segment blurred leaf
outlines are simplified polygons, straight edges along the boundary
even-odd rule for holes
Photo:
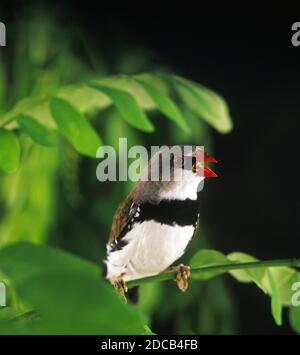
[[[75,84],[63,88],[59,91],[57,96],[64,99],[68,101],[76,107],[80,112],[85,113],[92,112],[109,107],[111,104],[111,100],[105,95],[99,91],[95,90],[90,87],[83,84]]]
[[[263,268],[248,269],[235,271],[231,271],[230,274],[235,277],[238,281],[245,282],[254,282],[262,291],[271,295],[272,293],[268,272],[272,272],[272,277],[277,287],[278,296],[282,305],[290,305],[292,297],[293,292],[291,289],[291,285],[295,282],[300,281],[300,273],[296,270],[291,268],[285,267],[273,267],[267,268],[261,267]],[[259,260],[247,254],[239,252],[235,252],[228,255],[228,259],[238,262],[250,262],[257,261]]]
[[[271,296],[271,306],[272,314],[277,325],[282,325],[282,305],[290,305],[292,296],[291,285],[299,279],[299,274],[296,270],[286,267],[274,267],[272,268],[264,268],[248,269],[236,271],[232,271],[231,274],[241,282],[253,282],[266,293]],[[228,259],[240,262],[248,262],[259,261],[248,254],[236,252],[228,255]]]
[[[36,317],[36,312],[27,311],[23,311],[12,307],[5,307],[0,309],[0,334],[3,335],[20,334],[25,333],[26,329],[28,329],[28,326],[32,320]]]
[[[8,306],[4,307],[1,307],[0,310],[0,324],[6,322],[7,322],[18,316],[20,313],[20,312],[13,308]]]
[[[28,44],[29,40],[28,36],[25,36],[29,33],[22,30],[27,25],[19,23],[18,25],[18,31],[20,35],[19,39],[13,43],[14,47],[14,54],[11,59],[11,69],[16,80],[17,85],[11,85],[10,92],[12,93],[15,100],[19,100],[25,96],[29,95],[31,87],[34,85],[34,65],[30,61]]]
[[[229,263],[229,262],[225,255],[215,250],[204,249],[199,251],[191,258],[190,263],[190,267],[193,268],[197,268],[210,266],[217,265],[224,265]],[[225,271],[204,271],[202,272],[204,273],[191,275],[191,278],[199,280],[204,280],[209,279],[224,273]]]
[[[282,325],[282,306],[279,297],[278,291],[278,287],[273,277],[272,273],[269,269],[268,271],[268,275],[270,287],[271,299],[271,309],[273,317],[275,321],[278,326]]]
[[[138,290],[139,294],[139,298],[138,306],[141,310],[143,312],[150,316],[158,306],[161,300],[162,294],[162,285],[159,283],[146,283],[148,284],[141,285]]]
[[[294,283],[299,282],[300,282],[300,272],[294,269],[293,269],[286,267],[279,267],[275,268],[270,268],[271,272],[272,270],[272,275],[278,288],[279,297],[282,304],[287,306],[291,304],[291,300],[294,292],[291,287]]]
[[[152,110],[156,108],[156,106],[154,102],[141,85],[140,85],[134,80],[135,76],[127,75],[116,75],[112,76],[108,76],[97,80],[92,81],[93,84],[108,87],[128,94],[133,97],[135,101],[138,106],[145,110]],[[153,75],[149,73],[149,77]]]
[[[5,61],[4,61],[2,55],[0,58],[0,113],[5,110],[7,103],[5,99],[7,94],[7,69]]]
[[[58,91],[56,96],[66,100],[72,104],[82,113],[87,113],[106,108],[111,104],[111,100],[107,96],[96,90],[91,89],[83,84],[76,84],[63,87]],[[32,96],[22,99],[15,104],[12,109],[0,117],[0,123],[14,120],[18,114],[25,114],[33,117],[44,125],[50,128],[56,128],[55,122],[52,119],[49,109],[49,100],[48,96],[42,95],[35,96]],[[16,126],[14,122],[10,122],[10,127],[15,128]]]
[[[225,133],[230,132],[232,124],[225,101],[218,95],[204,86],[178,76],[161,74],[160,76],[150,73],[131,76],[125,75],[110,76],[95,80],[88,86],[82,83],[70,85],[58,89],[56,83],[50,93],[56,92],[55,96],[62,98],[72,104],[82,113],[91,112],[109,107],[113,102],[125,120],[133,126],[146,132],[152,132],[154,127],[143,110],[149,110],[158,109],[165,115],[180,126],[184,131],[189,132],[190,128],[177,106],[168,94],[168,88],[164,80],[168,80],[173,84],[183,100],[183,108],[187,107],[195,113],[199,115],[220,132]],[[44,125],[51,128],[56,128],[49,112],[48,97],[38,95],[20,100],[14,107],[0,118],[0,122],[10,122],[8,128],[15,128],[17,124],[13,121],[18,114],[30,115]]]
[[[175,87],[186,106],[205,120],[213,127],[221,133],[226,133],[230,132],[232,128],[232,124],[227,105],[224,99],[214,92],[204,86],[176,75],[172,75],[162,74],[162,76],[174,83]]]
[[[56,145],[55,133],[38,122],[33,118],[30,116],[22,114],[19,114],[16,119],[20,128],[32,138],[32,140],[39,144],[46,146],[51,147]]]
[[[62,153],[55,149],[51,149],[34,143],[29,136],[22,132],[19,136],[20,144],[22,147],[22,159],[18,169],[13,175],[3,174],[1,181],[1,198],[5,211],[2,217],[0,225],[0,244],[16,241],[25,240],[37,243],[45,242],[48,236],[49,229],[57,220],[59,212],[56,204],[57,194],[57,177],[60,157]]]
[[[197,314],[197,329],[196,327],[197,334],[204,334],[225,335],[234,334],[236,319],[237,308],[235,302],[235,300],[232,296],[227,282],[222,278],[216,278],[205,282],[197,283],[197,290],[196,290],[198,297],[194,302],[198,302],[193,307],[192,312]]]
[[[98,135],[94,129],[90,124],[83,114],[78,111],[74,106],[65,100],[60,98],[52,98],[49,104],[51,113],[57,124],[60,131],[73,146],[77,150],[81,153],[94,158],[97,150],[102,143]]]
[[[264,292],[271,296],[271,307],[272,313],[277,325],[281,325],[282,322],[281,315],[283,305],[290,305],[292,297],[291,284],[300,280],[300,273],[291,268],[285,267],[262,267],[260,268],[248,268],[230,271],[229,273],[240,282],[253,282]],[[245,263],[258,261],[257,259],[247,254],[239,252],[232,253],[226,256],[218,251],[212,250],[199,250],[192,258],[190,262],[191,268],[195,269],[205,267],[218,265],[220,266],[224,265],[224,270],[218,270],[204,271],[199,274],[191,272],[191,278],[195,279],[204,280],[217,276],[226,272],[226,264],[234,262],[241,263]]]
[[[256,268],[254,269],[250,269],[231,271],[230,274],[234,277],[241,282],[254,282],[258,287],[262,289],[263,292],[267,293],[269,286],[269,279],[267,273],[267,268]],[[227,256],[229,260],[234,261],[241,263],[254,262],[259,260],[245,253],[238,252],[234,252]]]
[[[7,112],[2,116],[1,115],[0,121],[1,123],[5,123],[15,119],[16,116],[22,113],[26,113],[30,114],[30,111],[35,107],[37,107],[46,101],[45,97],[39,96],[35,96],[31,97],[27,97],[20,100],[14,105],[12,109]]]
[[[165,93],[163,94],[168,94],[168,86],[164,80],[158,75],[150,72],[151,73],[144,73],[135,75],[134,78],[140,80],[147,83],[151,86],[155,88],[159,91]],[[151,109],[151,107],[148,108]]]
[[[130,305],[125,305],[116,294],[112,287],[100,277],[101,271],[96,265],[66,253],[44,246],[37,246],[25,243],[19,243],[0,249],[0,267],[5,273],[16,290],[19,297],[38,310],[40,317],[31,322],[27,333],[34,334],[144,334],[144,326],[139,316]]]
[[[149,326],[145,325],[144,327],[145,335],[155,335],[157,334],[153,333]]]
[[[294,307],[296,306],[292,306],[290,309],[289,314],[289,318],[291,326],[293,329],[295,331],[300,334],[300,306]]]
[[[135,79],[140,83],[156,104],[158,108],[165,116],[169,118],[174,122],[181,128],[186,132],[190,132],[190,129],[180,111],[176,104],[171,99],[168,95],[163,92],[158,90],[156,87],[151,85],[142,79]]]
[[[105,94],[111,98],[119,112],[126,121],[134,127],[146,132],[150,132],[154,131],[154,127],[142,109],[138,105],[135,100],[131,95],[124,91],[113,88],[100,85],[94,85],[94,84],[90,86],[97,89]]]
[[[20,147],[19,142],[16,136],[13,132],[4,129],[0,129],[0,170],[7,172],[14,172],[17,168],[19,163],[20,155]]]

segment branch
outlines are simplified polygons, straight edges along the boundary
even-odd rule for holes
[[[226,264],[209,266],[205,266],[196,268],[191,268],[191,279],[195,275],[201,275],[201,273],[213,272],[217,272],[224,273],[230,271],[246,269],[251,269],[277,267],[300,267],[300,258],[295,258],[293,259],[288,259],[272,260],[249,262],[239,263],[235,262]],[[140,285],[145,283],[149,283],[165,281],[174,279],[175,275],[174,270],[167,270],[160,274],[130,281],[127,283],[127,287],[129,288]]]

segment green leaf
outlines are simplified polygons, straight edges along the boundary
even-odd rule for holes
[[[279,294],[280,300],[282,304],[287,306],[291,305],[291,303],[292,297],[294,292],[291,287],[294,283],[299,282],[300,282],[300,273],[296,270],[291,268],[285,267],[278,267],[276,268],[269,268],[272,272],[273,277],[277,285]]]
[[[21,114],[16,117],[16,119],[20,128],[27,134],[32,138],[32,140],[39,144],[50,147],[52,147],[56,145],[55,133],[54,131],[47,128],[30,116],[22,114]]]
[[[19,243],[0,249],[0,267],[3,271],[16,291],[18,298],[39,312],[39,317],[27,324],[26,328],[21,330],[21,334],[26,333],[35,334],[144,334],[144,323],[132,306],[124,304],[113,289],[101,276],[101,269],[92,263],[58,250],[45,246],[26,243]]]
[[[147,83],[153,87],[154,87],[159,91],[165,93],[163,94],[168,94],[168,86],[166,82],[158,75],[154,73],[141,73],[143,74],[134,75],[134,78],[142,80],[142,81]],[[148,108],[151,109],[151,108],[152,107]]]
[[[14,172],[17,168],[19,163],[20,155],[20,145],[18,140],[14,132],[4,129],[0,129],[0,170],[7,172]]]
[[[7,306],[7,307],[0,308],[0,335],[18,334],[21,328],[23,328],[27,326],[28,322],[30,322],[34,316],[34,312],[30,312],[22,311],[18,309],[11,307]]]
[[[63,87],[58,91],[56,97],[64,99],[75,106],[77,110],[83,113],[94,112],[108,107],[111,105],[111,101],[107,96],[96,90],[94,90],[81,83],[82,84],[76,84]],[[16,127],[15,122],[11,122],[17,115],[22,114],[30,115],[42,124],[49,128],[56,128],[55,122],[53,120],[49,111],[49,98],[44,95],[42,96],[32,96],[22,99],[15,104],[11,110],[4,115],[0,117],[0,123],[5,123],[10,121],[9,127],[14,128]]]
[[[271,295],[271,309],[273,317],[275,321],[278,326],[282,325],[282,305],[280,301],[278,290],[278,287],[273,277],[272,273],[269,269],[268,271],[268,275],[270,287]]]
[[[170,75],[162,74],[162,76],[169,80],[174,84],[177,91],[186,106],[198,115],[218,131],[221,133],[227,133],[231,131],[232,127],[232,121],[225,100],[217,94],[204,86],[176,75]]]
[[[150,84],[146,81],[142,79],[136,79],[138,83],[143,86],[143,87],[156,104],[158,108],[163,114],[174,122],[182,129],[186,132],[190,132],[190,129],[176,104],[172,101],[170,97],[166,94]]]
[[[81,83],[82,84],[76,84],[62,88],[58,93],[57,97],[59,97],[66,100],[75,106],[79,111],[83,113],[94,112],[99,110],[103,110],[111,105],[111,101],[108,97],[97,90],[95,90],[86,85]]]
[[[146,283],[148,284],[141,285],[139,288],[139,299],[138,306],[141,311],[150,316],[159,305],[162,300],[162,285],[158,283]]]
[[[60,131],[65,137],[74,147],[78,151],[83,154],[91,157],[95,157],[97,149],[102,145],[101,141],[97,133],[83,114],[77,110],[74,106],[67,101],[63,99],[55,97],[57,98],[51,98],[49,104],[51,113]]]
[[[293,269],[286,267],[263,267],[249,268],[229,271],[230,274],[240,282],[253,282],[264,292],[271,296],[271,308],[272,314],[277,325],[282,325],[282,305],[291,305],[292,295],[293,295],[291,286],[295,282],[300,282],[300,273]],[[226,272],[228,264],[237,263],[235,264],[254,262],[259,262],[257,259],[247,254],[239,252],[232,253],[226,256],[221,253],[214,250],[199,250],[192,258],[190,264],[191,268],[195,271],[191,273],[191,278],[203,280],[217,276]],[[218,266],[218,270],[203,270],[200,274],[198,268],[212,267],[214,266]],[[222,265],[225,268],[222,270]]]
[[[123,75],[117,75],[105,77],[97,80],[93,80],[93,84],[107,87],[119,90],[128,94],[133,97],[138,106],[144,110],[152,110],[156,108],[156,106],[154,102],[144,89],[133,79],[137,76]],[[148,78],[153,78],[154,74],[148,73],[150,74],[142,74],[143,78],[145,76]],[[99,94],[103,95],[102,93],[98,91]]]
[[[299,333],[300,335],[300,306],[292,306],[290,309],[289,314],[289,318],[291,326],[295,332]]]
[[[290,305],[293,293],[291,289],[291,285],[295,282],[300,281],[300,274],[294,269],[286,267],[272,267],[268,268],[262,267],[263,268],[248,269],[235,271],[231,271],[230,274],[234,277],[241,282],[253,282],[267,294],[272,295],[272,289],[270,283],[268,272],[270,271],[277,287],[278,296],[282,305]],[[238,262],[250,262],[257,261],[259,260],[245,253],[236,252],[228,255],[228,259]]]
[[[190,267],[193,268],[198,268],[211,266],[218,265],[225,265],[229,263],[229,262],[225,255],[215,250],[204,249],[199,251],[192,257],[192,258],[190,262]],[[202,272],[204,273],[191,275],[191,278],[199,280],[205,280],[222,274],[226,272],[227,271],[204,271]]]
[[[136,128],[148,132],[152,132],[154,127],[143,110],[151,110],[158,109],[187,132],[191,131],[190,127],[186,122],[177,106],[168,94],[168,86],[166,81],[171,82],[183,100],[183,109],[187,107],[222,133],[230,132],[232,124],[226,103],[220,96],[203,86],[178,76],[162,74],[145,73],[138,75],[115,75],[93,80],[93,84],[87,85],[80,83],[63,87],[57,90],[55,97],[64,99],[74,106],[79,112],[84,113],[102,110],[114,104],[127,122]],[[0,117],[0,123],[5,124],[12,129],[17,128],[14,120],[19,113],[31,116],[48,128],[56,128],[49,111],[49,98],[44,95],[28,97],[21,100],[9,111]]]
[[[7,80],[8,74],[7,65],[3,57],[0,57],[0,108],[1,106],[0,111],[2,114],[2,110],[6,107],[7,103],[5,99],[5,95],[7,94],[7,84],[8,84]]]
[[[138,105],[134,98],[131,95],[124,91],[110,87],[108,87],[103,85],[99,85],[91,84],[91,87],[96,89],[102,92],[111,98],[117,109],[121,115],[128,123],[136,128],[146,132],[150,132],[154,131],[154,127],[142,109]]]
[[[145,335],[156,335],[156,333],[153,333],[149,326],[145,325],[144,327]]]
[[[250,269],[231,271],[230,274],[234,277],[241,282],[253,282],[260,288],[261,288],[264,293],[268,293],[269,284],[269,280],[266,272],[267,268],[256,268],[254,269]],[[228,255],[227,258],[231,261],[233,261],[241,263],[245,263],[258,261],[259,260],[245,253],[235,252]]]

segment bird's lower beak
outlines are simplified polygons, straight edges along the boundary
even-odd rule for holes
[[[198,176],[202,176],[210,178],[211,177],[217,177],[218,175],[210,168],[206,166],[205,167],[205,163],[217,163],[217,160],[213,157],[207,154],[206,152],[202,151],[198,151],[196,152],[197,166],[196,170]]]
[[[206,166],[205,166],[203,170],[204,170],[204,177],[218,177],[218,176],[213,170]]]

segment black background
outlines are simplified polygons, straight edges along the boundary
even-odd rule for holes
[[[88,2],[80,3],[64,2],[52,6],[59,9],[60,21],[77,24],[96,42],[107,44],[112,41],[127,42],[137,46],[148,48],[157,54],[160,61],[169,65],[180,74],[202,83],[222,94],[228,102],[234,122],[234,130],[228,136],[214,133],[215,155],[220,162],[219,173],[223,183],[215,184],[209,198],[215,200],[209,209],[203,209],[202,213],[209,228],[214,247],[224,252],[242,250],[263,259],[293,257],[300,257],[299,160],[299,149],[300,107],[299,88],[300,47],[293,47],[291,43],[292,23],[300,20],[300,12],[290,4],[284,9],[270,6],[263,9],[259,4],[250,9],[246,5],[238,9],[229,5],[224,10],[216,2],[206,6],[204,2],[192,3],[186,1],[142,2],[137,3],[113,1],[110,5],[100,1],[96,5]],[[259,290],[232,282],[232,287],[240,304],[239,318],[242,333],[291,333],[287,325],[280,329],[275,326],[270,312],[264,312],[270,301]],[[27,1],[13,1],[4,5],[7,16],[15,17],[21,7],[26,9]]]

